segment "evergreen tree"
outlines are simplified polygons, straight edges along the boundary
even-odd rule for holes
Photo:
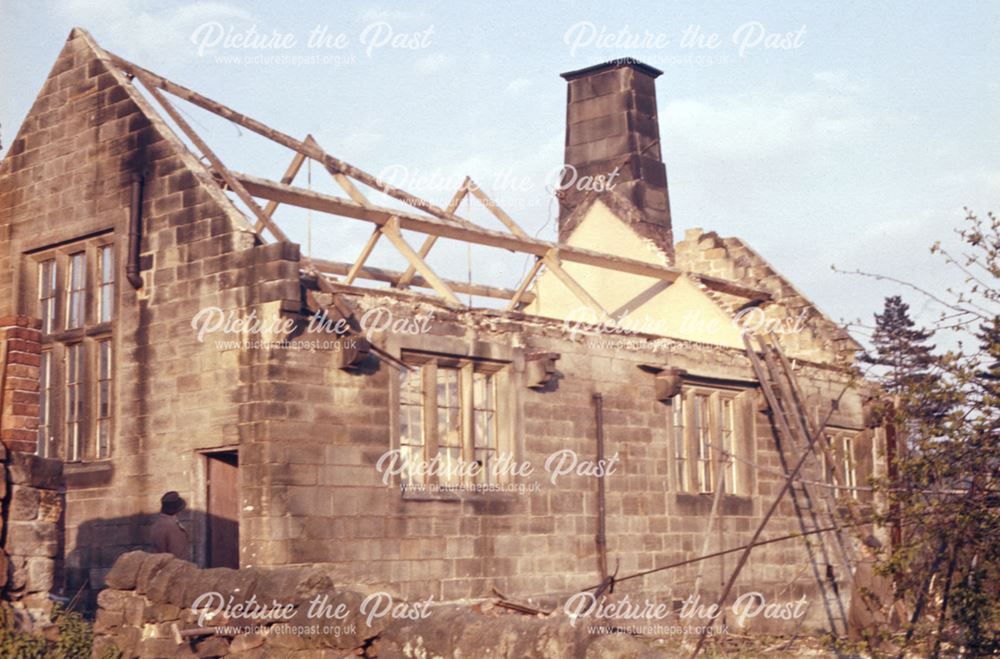
[[[882,385],[896,403],[891,421],[905,436],[907,450],[896,454],[896,476],[876,479],[876,490],[884,500],[875,516],[885,525],[900,523],[902,535],[883,551],[877,569],[894,580],[897,602],[905,613],[902,627],[895,634],[888,626],[883,633],[892,637],[900,656],[1000,656],[1000,504],[1000,221],[991,212],[984,220],[969,212],[965,229],[958,231],[966,250],[956,258],[936,244],[933,250],[965,276],[965,286],[944,296],[927,295],[947,307],[941,318],[955,335],[957,347],[936,355],[928,342],[932,334],[915,327],[900,297],[887,297],[882,314],[877,314],[873,354],[863,359],[883,367]]]
[[[863,360],[884,368],[882,383],[888,393],[899,394],[927,380],[935,360],[932,354],[935,346],[926,343],[934,334],[916,327],[909,315],[909,306],[897,295],[885,297],[883,312],[874,314],[876,323],[872,342],[875,350],[874,355],[866,355]]]

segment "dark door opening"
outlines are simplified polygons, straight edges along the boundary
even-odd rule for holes
[[[206,454],[207,462],[207,567],[216,567],[239,568],[239,486],[238,458],[236,451]]]

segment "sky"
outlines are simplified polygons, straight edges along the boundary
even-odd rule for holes
[[[313,135],[328,152],[443,207],[465,174],[471,176],[533,235],[555,240],[555,208],[548,184],[563,158],[566,86],[558,74],[617,57],[631,56],[665,71],[657,81],[657,101],[675,237],[696,226],[746,240],[835,321],[870,320],[896,285],[833,272],[830,265],[887,274],[937,291],[962,282],[928,247],[937,239],[952,247],[968,206],[982,215],[1000,206],[998,131],[1000,2],[717,3],[656,1],[627,3],[539,2],[483,3],[209,2],[0,0],[0,136],[7,149],[73,25],[87,29],[104,48],[295,136]],[[181,102],[188,119],[230,168],[279,179],[292,153]],[[282,208],[275,217],[316,257],[353,262],[370,227]],[[445,276],[515,287],[525,257],[454,246],[432,252],[429,262]],[[930,323],[939,310],[916,294],[903,292],[918,320]],[[329,177],[317,168],[302,173],[296,184],[334,193]],[[371,264],[400,268],[402,259],[381,245]],[[459,210],[490,228],[499,228],[482,209],[470,205]]]

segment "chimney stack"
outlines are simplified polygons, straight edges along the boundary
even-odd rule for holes
[[[665,166],[662,162],[654,81],[663,72],[629,57],[561,74],[568,83],[565,157],[564,196],[560,207],[559,240],[565,241],[582,217],[572,212],[588,193],[586,181],[619,173],[612,179],[613,191],[633,204],[638,212],[621,218],[630,224],[642,235],[652,240],[672,259],[673,243]],[[575,169],[576,185],[570,184]]]

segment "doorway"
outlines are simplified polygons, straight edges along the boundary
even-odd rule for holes
[[[207,464],[206,502],[207,526],[207,567],[239,568],[239,480],[238,457],[236,450],[206,454]]]

